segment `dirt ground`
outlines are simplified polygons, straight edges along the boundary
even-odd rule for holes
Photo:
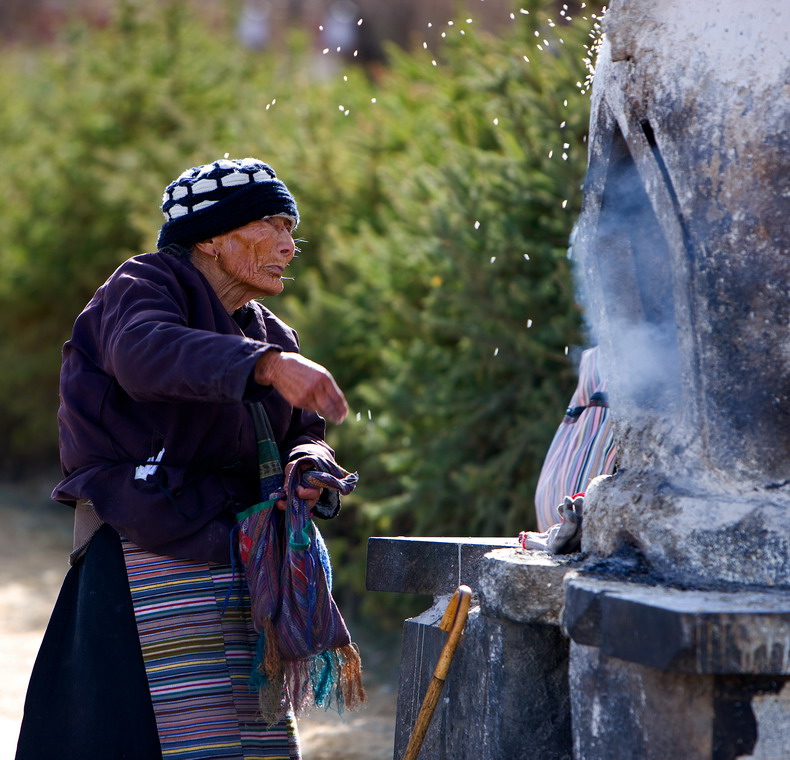
[[[0,516],[3,528],[0,533],[0,671],[3,675],[0,693],[0,760],[13,760],[28,680],[48,619],[67,568],[67,558],[71,543],[71,511],[49,501],[49,483],[39,486],[0,483]],[[316,712],[302,719],[299,724],[304,760],[388,760],[392,759],[395,716],[397,651],[390,643],[385,650],[362,637],[360,644],[364,661],[371,662],[371,667],[366,670],[367,704],[361,711],[341,717],[333,713]]]

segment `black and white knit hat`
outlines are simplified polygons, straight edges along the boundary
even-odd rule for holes
[[[197,243],[240,227],[252,221],[268,216],[287,216],[297,226],[299,219],[296,202],[285,185],[270,166],[254,158],[245,158],[240,160],[222,159],[209,164],[188,169],[165,189],[161,208],[166,220],[159,232],[158,248],[173,244],[189,248]]]

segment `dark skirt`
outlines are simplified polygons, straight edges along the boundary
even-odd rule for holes
[[[249,679],[258,639],[251,622],[249,596],[244,578],[229,567],[153,555],[122,539],[105,524],[93,538],[84,557],[68,573],[49,624],[31,677],[16,760],[78,760],[128,759],[155,760],[164,755],[182,760],[235,760],[272,758],[298,760],[300,756],[296,726],[291,713],[274,726],[259,719],[257,692],[250,692]]]
[[[110,527],[104,525],[94,537],[84,556],[66,575],[31,675],[16,756],[16,760],[42,760],[47,757],[62,760],[100,760],[107,757],[128,760],[154,760],[162,757],[156,722],[142,656],[120,539]]]

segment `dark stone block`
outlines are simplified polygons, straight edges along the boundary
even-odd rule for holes
[[[694,671],[693,652],[693,629],[686,618],[679,616],[675,611],[646,605],[636,606],[629,600],[607,595],[603,600],[600,627],[601,650],[603,654],[665,670]]]
[[[440,538],[372,537],[368,543],[366,586],[369,591],[381,591],[435,595],[451,593],[462,583],[476,589],[480,578],[482,557],[488,552],[498,547],[516,547],[518,543],[516,538],[466,538],[444,537]]]
[[[556,625],[518,624],[486,617],[473,608],[419,757],[434,760],[503,760],[536,759],[571,760],[570,705],[567,684],[567,642]],[[441,610],[434,609],[405,622],[394,757],[400,757],[404,751],[446,636],[435,624],[441,616]]]
[[[704,675],[664,671],[606,656],[597,648],[571,643],[569,676],[573,718],[575,760],[629,760],[664,760],[669,757],[690,760],[733,760],[745,756],[770,760],[787,757],[787,703],[775,698],[773,709],[766,712],[761,723],[755,709],[755,698],[779,695],[788,680],[784,677]]]
[[[562,613],[562,627],[566,635],[577,643],[589,646],[600,646],[601,618],[601,601],[607,587],[585,584],[569,583],[566,588],[565,603]]]
[[[782,590],[773,591],[727,592],[684,590],[579,577],[567,582],[562,624],[568,636],[580,644],[599,647],[604,655],[665,670],[694,673],[790,675],[790,594]]]
[[[599,649],[571,643],[569,678],[574,732],[574,760],[666,760],[671,757],[686,760],[710,760],[712,748],[713,702],[713,676],[700,676],[678,673],[668,673],[602,655]]]

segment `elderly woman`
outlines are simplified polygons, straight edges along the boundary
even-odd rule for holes
[[[267,164],[251,158],[219,161],[187,170],[165,189],[158,251],[129,259],[102,285],[77,319],[63,353],[59,423],[63,476],[52,497],[76,507],[74,554],[31,678],[17,759],[68,758],[298,758],[300,753],[292,714],[273,726],[257,720],[257,698],[247,685],[256,643],[246,588],[236,569],[232,537],[236,514],[258,501],[259,464],[250,402],[263,404],[284,465],[307,454],[332,459],[322,416],[339,424],[348,413],[345,398],[326,369],[300,355],[296,333],[255,299],[279,294],[296,248],[292,235],[299,219],[293,196]],[[299,494],[320,517],[333,517],[340,505],[336,493],[299,485]]]

